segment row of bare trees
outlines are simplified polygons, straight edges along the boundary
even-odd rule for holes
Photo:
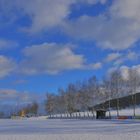
[[[140,78],[139,73],[135,70],[130,69],[128,72],[128,76],[125,78],[123,77],[121,71],[117,70],[111,73],[107,77],[102,79],[103,80],[98,81],[95,75],[91,78],[82,82],[78,82],[74,84],[69,84],[66,89],[59,88],[57,94],[47,92],[47,98],[45,104],[46,110],[48,114],[56,114],[69,113],[70,115],[74,112],[87,111],[92,111],[93,113],[94,107],[94,106],[98,104],[108,100],[109,101],[115,98],[117,99],[116,109],[117,111],[117,116],[119,116],[120,105],[119,104],[119,98],[123,96],[130,95],[132,95],[133,108],[134,112],[134,117],[135,115],[136,101],[136,96],[133,95],[137,92],[137,90],[140,86]],[[111,116],[111,111],[110,113],[111,107],[109,102],[108,108],[110,116]]]
[[[25,116],[32,115],[36,116],[38,113],[39,106],[37,102],[32,102],[34,103],[29,104],[26,106],[22,108],[18,111],[18,115],[21,116],[22,116],[22,113],[23,111]]]
[[[56,94],[51,93],[47,93],[46,108],[46,109],[49,114],[64,113],[69,113],[70,115],[74,112],[84,111],[89,109],[90,107],[94,106],[95,102],[97,102],[97,94],[101,97],[99,89],[99,84],[96,78],[97,77],[93,77],[86,81],[82,82],[78,82],[75,84],[69,84],[67,88],[65,90],[60,88],[59,90],[58,88],[58,93]]]
[[[140,88],[140,75],[136,69],[128,69],[127,72],[127,76],[125,77],[124,78],[121,72],[122,71],[117,70],[111,73],[108,78],[103,81],[104,91],[105,93],[106,91],[107,98],[105,99],[109,101],[108,109],[109,111],[109,116],[111,116],[111,111],[110,113],[111,108],[110,101],[115,98],[117,100],[116,107],[117,112],[117,116],[119,116],[119,112],[120,108],[119,100],[121,97],[130,95],[132,98],[131,102],[129,104],[133,106],[133,115],[135,118],[136,114],[135,110],[136,108],[136,93],[139,92]]]

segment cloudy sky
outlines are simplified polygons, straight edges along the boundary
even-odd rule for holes
[[[0,0],[0,92],[1,96],[11,96],[26,95],[30,93],[37,95],[45,94],[46,91],[56,92],[58,87],[65,87],[68,83],[86,79],[96,74],[99,79],[107,73],[117,68],[121,69],[124,71],[129,68],[135,68],[140,71],[139,59],[140,55],[139,41],[140,37],[140,0]]]

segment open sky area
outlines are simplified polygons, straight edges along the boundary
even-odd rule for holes
[[[95,74],[100,79],[110,72],[116,69],[120,69],[125,76],[127,70],[135,68],[140,74],[140,63],[139,65],[140,51],[139,45],[140,37],[140,0],[0,0],[0,98],[0,102],[21,100],[26,101],[42,98],[45,96],[46,91],[56,92],[59,87],[65,88],[69,83],[87,79]]]

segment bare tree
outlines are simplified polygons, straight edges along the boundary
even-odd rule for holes
[[[111,101],[111,94],[112,96],[111,92],[112,94],[111,88],[111,84],[110,80],[106,79],[104,79],[103,82],[103,88],[105,95],[105,101],[108,100],[108,106],[109,116],[111,119],[111,104],[110,99]]]
[[[112,94],[113,98],[116,98],[116,103],[117,101],[116,105],[117,111],[117,116],[119,116],[119,98],[122,97],[123,94],[122,93],[123,82],[121,74],[119,70],[114,71],[111,75],[111,80],[110,78],[111,82],[111,86],[112,92],[113,96]]]
[[[67,96],[66,97],[67,109],[70,115],[71,116],[74,111],[75,113],[76,107],[76,95],[77,91],[75,85],[73,84],[69,84],[66,90]]]
[[[133,110],[133,114],[135,118],[136,115],[136,110],[135,112],[136,104],[136,94],[137,90],[140,86],[140,77],[136,69],[129,69],[129,76],[128,83],[129,91],[132,96]]]
[[[51,93],[47,93],[46,97],[47,95],[47,98],[45,102],[45,107],[46,111],[50,116],[54,113],[55,105],[55,95],[54,95]]]
[[[57,112],[62,113],[66,113],[67,111],[67,105],[66,100],[67,102],[66,97],[66,92],[61,88],[59,88],[58,91],[58,96],[56,97],[57,99],[56,104],[57,102],[56,109],[57,107]]]
[[[37,102],[33,102],[30,108],[30,113],[37,115],[39,106]]]
[[[110,74],[108,77],[109,78],[104,79],[103,82],[105,93],[108,101],[109,115],[111,118],[111,110],[110,112],[111,108],[111,100],[115,98],[116,98],[116,104],[117,116],[119,116],[119,108],[120,110],[119,103],[119,98],[123,96],[123,80],[121,74],[119,70],[116,70],[111,73]]]

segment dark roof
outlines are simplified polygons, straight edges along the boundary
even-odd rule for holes
[[[134,100],[135,98],[135,103],[136,105],[140,105],[140,93],[137,93],[133,95],[130,95],[123,97],[112,99],[110,101],[110,106],[112,109],[116,109],[117,105],[117,101],[119,101],[119,109],[121,109],[129,107],[134,105]],[[109,106],[109,100],[108,100],[104,102],[96,105],[94,106],[95,110],[102,110],[100,109],[108,110]]]
[[[101,111],[106,112],[108,110],[102,109],[95,109],[95,111]]]

